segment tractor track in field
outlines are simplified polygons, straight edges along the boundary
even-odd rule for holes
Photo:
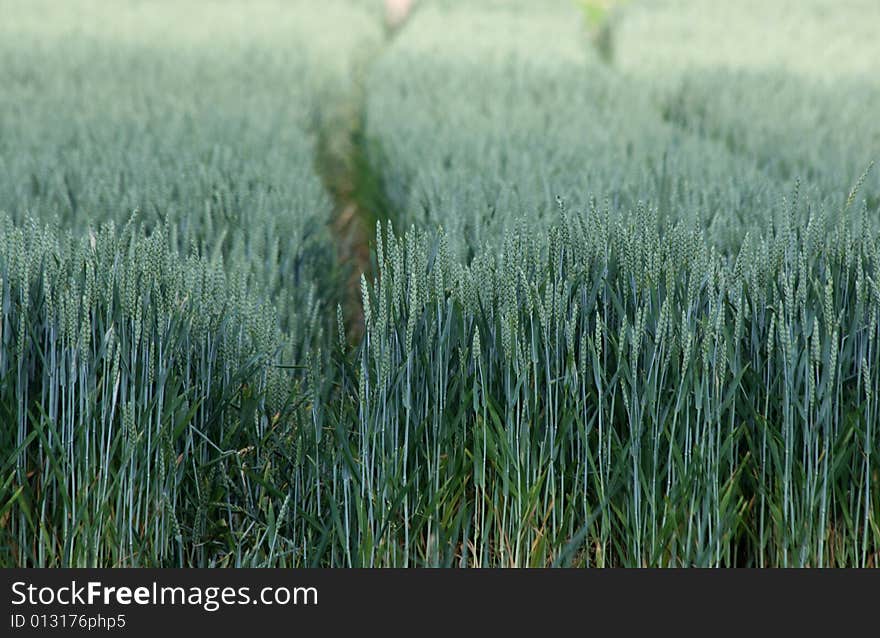
[[[365,328],[360,276],[366,275],[369,281],[373,269],[371,259],[371,245],[377,223],[395,218],[385,191],[382,167],[375,162],[366,133],[367,89],[369,72],[373,64],[385,51],[409,20],[411,11],[393,21],[386,15],[384,37],[376,47],[366,52],[353,72],[353,80],[350,89],[340,101],[330,107],[317,125],[316,169],[333,201],[333,214],[330,228],[335,246],[335,257],[340,275],[338,302],[342,305],[347,336],[350,343],[359,343],[363,336]]]

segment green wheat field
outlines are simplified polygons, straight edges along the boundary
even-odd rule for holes
[[[331,567],[687,567],[880,567],[880,166],[880,4],[875,0],[420,0],[397,28],[386,23],[382,0],[156,0],[0,0],[0,566]]]

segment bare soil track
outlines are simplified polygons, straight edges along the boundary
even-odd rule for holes
[[[368,142],[365,134],[367,77],[372,63],[384,50],[405,25],[412,13],[408,10],[403,17],[397,16],[395,21],[386,20],[385,38],[382,44],[369,52],[354,71],[351,90],[341,98],[341,103],[330,106],[317,126],[318,141],[316,155],[316,167],[334,202],[334,211],[331,231],[335,241],[335,255],[341,275],[339,298],[346,320],[346,333],[350,343],[358,343],[364,335],[364,322],[360,283],[362,274],[366,273],[369,279],[372,270],[370,246],[376,223],[393,217],[384,191],[381,166],[376,166],[367,148]]]

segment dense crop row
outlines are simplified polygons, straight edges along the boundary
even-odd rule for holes
[[[857,61],[832,59],[840,47],[870,51],[858,34],[826,39],[810,66],[793,50],[735,52],[712,27],[721,15],[726,29],[752,39],[765,18],[702,2],[628,3],[605,28],[610,52],[593,51],[575,2],[425,0],[400,32],[380,47],[378,16],[365,1],[336,0],[320,11],[260,4],[240,33],[238,5],[118,5],[119,35],[70,15],[48,36],[42,16],[21,10],[15,36],[0,45],[10,92],[0,95],[0,209],[0,423],[0,562],[29,565],[410,566],[877,565],[880,558],[880,408],[878,174],[865,170],[876,149],[876,121],[851,101],[877,94]],[[333,191],[349,189],[364,218],[378,218],[370,271],[361,278],[364,335],[352,343],[344,327],[353,321],[330,231],[332,205],[318,171]],[[804,39],[819,42],[823,2],[779,3],[774,12],[794,12]],[[684,21],[709,55],[688,59]],[[852,17],[872,10],[856,3],[842,12]]]
[[[554,26],[552,43],[540,40],[549,29],[531,29],[530,15],[496,8],[478,15],[449,2],[421,12],[376,69],[368,122],[389,163],[385,175],[398,224],[416,222],[446,229],[436,241],[414,232],[379,244],[380,277],[364,290],[370,311],[361,374],[361,456],[372,460],[364,480],[386,486],[388,479],[411,486],[400,507],[406,530],[423,529],[422,560],[443,562],[451,545],[474,564],[545,564],[561,557],[591,564],[875,564],[878,538],[875,406],[877,304],[874,175],[867,173],[872,118],[853,106],[840,128],[852,127],[844,137],[830,120],[834,102],[809,102],[822,114],[811,120],[807,106],[783,125],[785,104],[813,95],[792,80],[760,118],[766,86],[738,116],[747,134],[708,133],[695,114],[727,126],[738,84],[697,80],[680,88],[618,74],[575,46],[569,5],[541,15]],[[472,29],[493,44],[501,33],[516,33],[497,60],[470,43]],[[392,428],[391,441],[366,436]],[[414,503],[429,504],[427,519]],[[454,99],[439,96],[451,85]],[[822,133],[805,134],[814,123]],[[421,546],[408,535],[405,546]]]
[[[378,142],[375,162],[383,164],[385,183],[399,226],[417,222],[434,227],[441,225],[449,232],[455,254],[468,258],[487,243],[496,247],[503,231],[525,217],[534,229],[545,229],[556,218],[558,196],[571,208],[584,209],[591,199],[607,201],[614,210],[632,210],[640,201],[659,210],[661,217],[705,228],[708,240],[727,253],[737,249],[747,232],[760,233],[781,214],[779,199],[792,190],[797,175],[770,172],[756,156],[731,149],[722,136],[701,135],[664,110],[652,82],[636,82],[605,65],[586,45],[576,9],[570,2],[546,3],[540,12],[507,9],[505,4],[476,13],[468,4],[444,3],[423,7],[371,73],[367,115],[368,132]],[[843,165],[834,167],[836,179],[846,187],[822,190],[805,180],[800,190],[814,205],[837,209],[867,163],[844,175]],[[699,91],[690,91],[688,99],[699,99]],[[836,164],[827,157],[823,170]]]
[[[244,530],[253,530],[265,504],[255,492],[230,487],[253,460],[249,453],[272,426],[292,427],[297,409],[322,402],[313,397],[329,339],[335,339],[338,272],[329,228],[333,205],[315,169],[319,131],[339,115],[322,105],[343,102],[360,49],[378,41],[379,27],[364,4],[339,0],[312,11],[309,3],[71,3],[5,2],[0,10],[0,214],[0,357],[2,444],[0,506],[0,562],[7,564],[207,564],[260,547]],[[331,28],[345,22],[348,35]]]
[[[335,115],[322,106],[337,103],[350,84],[353,59],[379,37],[369,13],[355,3],[329,2],[320,13],[309,10],[309,4],[260,3],[251,9],[242,3],[120,4],[112,8],[100,1],[60,7],[14,2],[7,10],[17,18],[0,26],[3,90],[0,94],[0,155],[4,177],[0,182],[0,207],[20,223],[30,216],[81,232],[106,221],[124,224],[135,210],[146,227],[167,227],[170,246],[186,254],[194,247],[204,256],[224,259],[228,268],[251,273],[257,292],[278,307],[279,318],[298,344],[307,338],[309,318],[302,312],[312,296],[326,297],[337,283],[329,228],[332,204],[314,168],[317,124]],[[343,21],[352,33],[348,38],[329,27]],[[239,32],[243,20],[249,25],[246,35]]]
[[[159,562],[174,560],[193,550],[182,548],[176,511],[208,506],[191,474],[215,454],[211,446],[232,441],[240,428],[266,429],[272,406],[284,406],[292,389],[290,378],[275,367],[282,344],[274,312],[252,299],[244,275],[226,276],[220,264],[168,250],[161,230],[147,237],[132,224],[119,231],[108,225],[89,237],[79,238],[32,224],[16,229],[7,218],[0,227],[0,417],[3,423],[2,437],[4,489],[16,488],[14,517],[4,520],[3,561],[30,564],[126,564],[146,555]]]

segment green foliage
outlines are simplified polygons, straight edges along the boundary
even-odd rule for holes
[[[328,115],[320,105],[336,102],[349,85],[353,57],[380,34],[367,11],[345,2],[328,2],[316,13],[308,3],[158,3],[96,3],[43,7],[36,3],[11,3],[1,26],[0,152],[4,177],[0,182],[0,208],[20,223],[30,215],[79,232],[106,221],[125,222],[134,210],[148,228],[167,227],[168,244],[185,254],[195,246],[202,255],[224,259],[228,267],[252,273],[259,294],[277,306],[282,326],[298,344],[308,340],[303,309],[325,299],[337,282],[328,227],[333,205],[314,169],[316,127]],[[342,20],[362,36],[313,37]]]
[[[568,2],[540,11],[512,10],[502,6],[481,11],[424,6],[372,70],[367,106],[367,136],[381,143],[382,153],[374,155],[374,163],[384,162],[385,183],[396,221],[445,228],[455,254],[468,260],[487,246],[496,249],[503,234],[525,217],[536,232],[545,232],[556,216],[558,196],[572,209],[585,209],[591,200],[608,201],[614,215],[643,204],[658,209],[663,220],[680,221],[705,231],[708,240],[724,253],[736,253],[747,233],[761,234],[771,221],[781,222],[779,200],[801,174],[795,166],[788,172],[767,171],[768,159],[729,146],[724,136],[705,135],[679,123],[653,94],[649,82],[634,82],[601,63],[586,44],[574,8]],[[821,155],[823,147],[807,134],[790,134],[792,155],[811,145],[817,179],[803,170],[801,192],[819,209],[838,210],[849,189],[867,165],[870,147],[863,143],[844,165]],[[853,137],[871,122],[865,117],[853,122]],[[697,99],[698,91],[687,91],[688,99]],[[764,144],[767,155],[776,147]],[[766,129],[777,120],[767,119]]]
[[[605,61],[609,63],[613,61],[614,51],[614,28],[613,19],[618,8],[625,3],[625,0],[579,0],[577,4],[581,10],[599,56]]]
[[[331,0],[317,11],[307,2],[286,5],[114,3],[115,35],[67,7],[49,20],[38,5],[12,3],[15,19],[0,23],[0,166],[0,471],[0,565],[285,566],[877,566],[880,561],[880,410],[880,252],[876,120],[869,108],[879,88],[869,72],[875,41],[862,36],[877,8],[869,2],[834,8],[824,1],[723,4],[700,0],[627,3],[615,16],[615,65],[605,65],[591,45],[573,2],[426,1],[382,48],[380,10],[365,0]],[[363,341],[347,342],[342,265],[335,262],[328,189],[349,192],[376,225],[372,272],[362,276]],[[790,14],[801,35],[773,37],[781,16]],[[825,19],[853,29],[824,29]]]
[[[202,516],[213,503],[196,501],[200,484],[224,460],[217,452],[239,437],[239,429],[266,430],[269,418],[287,407],[293,379],[276,367],[282,343],[274,311],[253,300],[245,275],[227,276],[222,267],[194,254],[184,258],[168,249],[161,229],[147,236],[132,222],[119,231],[111,224],[80,238],[29,222],[18,228],[7,218],[0,223],[0,357],[3,482],[13,493],[4,492],[2,507],[7,511],[0,537],[4,562],[29,565],[164,564],[194,561],[200,550],[183,544],[182,525],[190,522],[189,534],[199,535],[198,523],[185,518]]]
[[[617,29],[620,52],[618,68],[648,92],[666,120],[692,135],[723,145],[731,154],[753,162],[763,173],[788,183],[798,178],[813,202],[827,201],[829,209],[837,209],[862,171],[880,155],[880,127],[872,107],[880,98],[880,83],[870,67],[880,53],[877,39],[871,36],[872,25],[880,19],[880,5],[857,1],[838,5],[824,0],[718,3],[691,0],[633,3],[622,15]],[[873,217],[880,208],[880,171],[869,172],[861,190]]]
[[[465,268],[449,257],[448,238],[409,231],[404,238],[388,233],[380,242],[379,280],[364,289],[369,311],[361,362],[360,437],[361,478],[382,513],[393,511],[404,536],[380,518],[351,545],[354,549],[390,535],[366,564],[548,565],[561,561],[584,565],[666,566],[875,565],[880,541],[876,524],[878,478],[871,460],[880,450],[876,427],[878,277],[878,237],[810,221],[805,229],[783,228],[760,241],[748,240],[733,261],[719,256],[700,234],[679,226],[663,227],[647,208],[616,220],[595,205],[583,214],[565,213],[544,242],[525,227],[508,234],[498,255],[483,254]],[[574,541],[575,555],[563,551]]]

